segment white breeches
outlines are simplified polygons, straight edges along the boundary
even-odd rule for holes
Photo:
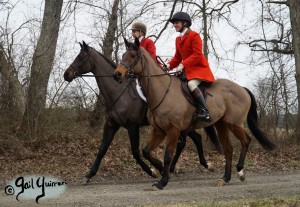
[[[198,86],[201,82],[201,80],[197,79],[192,79],[188,81],[188,87],[191,92],[196,88],[198,87]]]

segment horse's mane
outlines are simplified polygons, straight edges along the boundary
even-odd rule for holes
[[[150,62],[152,60],[155,65],[157,66],[156,62],[155,62],[148,51],[144,48],[140,46],[138,48],[137,45],[135,43],[129,42],[128,43],[128,49],[132,49],[137,51],[141,50],[139,51],[144,51],[147,56]]]
[[[93,47],[89,47],[94,50],[104,59],[105,59],[105,61],[109,63],[114,69],[117,67],[116,63],[114,63],[111,59],[107,57],[103,54],[99,52],[95,49]]]

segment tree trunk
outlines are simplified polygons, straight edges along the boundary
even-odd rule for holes
[[[103,47],[102,49],[105,56],[110,58],[112,59],[113,46],[115,38],[116,30],[117,30],[118,10],[119,0],[114,0],[114,3],[112,8],[112,12],[109,18],[109,22],[107,32],[104,39],[103,43]],[[104,107],[98,97],[94,109],[91,115],[90,122],[91,127],[94,127],[99,125],[99,123],[101,116],[105,110],[102,108]]]
[[[206,0],[203,0],[202,3],[202,7],[203,23],[203,51],[204,55],[208,60],[208,33],[207,20],[207,16],[206,11],[207,13],[206,9],[207,11],[206,4]]]
[[[3,76],[8,82],[9,88],[8,92],[10,95],[10,100],[8,101],[10,105],[11,109],[13,112],[14,117],[12,117],[14,121],[19,121],[19,117],[22,117],[24,113],[25,109],[25,96],[21,84],[13,71],[13,66],[8,60],[5,55],[4,51],[0,48],[0,72]]]
[[[103,54],[106,56],[111,58],[112,56],[114,40],[115,40],[115,35],[117,28],[117,16],[119,1],[121,0],[114,0],[114,3],[112,8],[112,12],[109,18],[109,22],[107,32],[104,39],[103,44]]]
[[[56,48],[59,29],[61,12],[62,8],[63,0],[46,0],[41,32],[37,45],[36,49],[33,56],[33,63],[31,69],[31,74],[27,97],[26,108],[22,123],[22,129],[29,138],[38,139],[41,135],[40,133],[42,128],[43,114],[44,113],[46,100],[48,83],[54,60]]]
[[[294,52],[295,60],[295,68],[296,72],[295,75],[297,88],[298,100],[298,107],[297,124],[295,128],[296,130],[296,137],[298,142],[300,143],[300,12],[299,14],[300,8],[300,1],[290,0],[287,1],[289,7],[290,13],[290,17],[292,32],[293,40],[292,40]]]

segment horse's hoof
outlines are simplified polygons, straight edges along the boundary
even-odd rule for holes
[[[146,188],[145,187],[144,191],[158,191],[160,190],[156,187],[154,186],[150,186],[152,187]]]
[[[225,181],[222,179],[218,179],[217,184],[217,186],[224,186],[225,185]]]
[[[82,181],[82,185],[86,185],[90,182],[90,178],[84,177]]]
[[[207,163],[207,167],[208,165],[207,170],[208,170],[212,172],[214,172],[214,169],[211,163]]]
[[[152,187],[156,187],[157,189],[162,190],[163,188],[163,186],[161,182],[159,181],[155,182],[152,186]]]
[[[244,181],[245,179],[245,175],[243,171],[243,168],[239,173],[238,171],[238,176],[241,181]]]

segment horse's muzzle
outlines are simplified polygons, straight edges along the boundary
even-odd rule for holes
[[[119,72],[115,72],[113,75],[114,80],[118,82],[121,82],[122,80],[122,74]]]
[[[70,70],[66,70],[64,74],[64,80],[70,82],[75,78],[75,76],[74,72]]]

